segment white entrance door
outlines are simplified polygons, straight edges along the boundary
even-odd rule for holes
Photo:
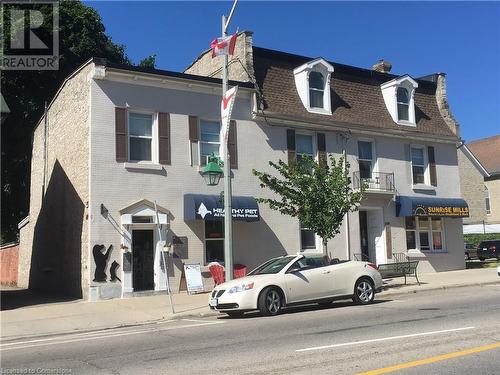
[[[374,209],[367,211],[368,232],[370,260],[378,264],[386,263],[386,257],[384,235],[384,228],[383,211],[380,207],[380,209]]]

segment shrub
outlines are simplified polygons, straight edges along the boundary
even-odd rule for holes
[[[485,234],[464,234],[464,240],[466,243],[470,243],[476,245],[477,245],[482,241],[500,239],[500,233],[489,233]]]

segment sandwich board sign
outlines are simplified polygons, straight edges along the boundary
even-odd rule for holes
[[[203,283],[201,272],[201,267],[199,263],[195,264],[184,264],[184,270],[186,281],[188,293],[191,293],[204,292]]]

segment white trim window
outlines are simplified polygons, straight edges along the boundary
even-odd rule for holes
[[[490,197],[489,190],[485,184],[483,192],[485,203],[486,214],[489,215],[491,214]]]
[[[399,86],[397,89],[397,104],[398,120],[401,121],[409,121],[409,111],[410,99],[410,95],[408,91],[405,87]]]
[[[156,133],[154,129],[154,114],[150,113],[132,112],[128,112],[128,127],[129,149],[129,160],[133,162],[154,162],[155,152],[154,153],[155,145],[155,139],[154,134]]]
[[[304,134],[296,133],[296,159],[298,164],[302,163],[304,156],[308,156],[315,160],[314,139],[313,135],[309,134]]]
[[[205,234],[205,260],[206,264],[213,262],[218,262],[224,265],[224,221],[220,220],[205,220],[204,224]]]
[[[297,92],[304,107],[308,112],[327,115],[331,115],[331,102],[330,87],[331,75],[334,71],[334,67],[322,58],[317,58],[302,65],[294,69],[294,78]]]
[[[443,219],[438,217],[410,216],[405,217],[406,243],[408,251],[433,252],[445,252],[444,241],[444,226]]]
[[[394,122],[400,125],[411,126],[416,126],[416,118],[414,96],[415,92],[418,87],[418,83],[407,74],[384,83],[380,86],[386,107]]]
[[[372,179],[372,173],[374,169],[373,147],[373,143],[370,141],[358,141],[358,160],[360,175],[360,179]]]
[[[426,183],[426,169],[427,164],[425,152],[425,147],[418,147],[412,146],[410,151],[411,155],[412,180],[413,185],[422,184]]]
[[[207,157],[213,153],[217,156],[219,156],[219,152],[220,140],[219,138],[221,125],[219,121],[212,121],[200,119],[199,123],[200,133],[200,165],[205,166],[207,161]]]
[[[308,228],[301,223],[300,224],[300,235],[301,247],[301,251],[311,250],[315,250],[316,248],[316,235],[314,231]]]
[[[325,81],[324,77],[322,73],[317,71],[311,71],[309,74],[309,98],[310,108],[317,108],[324,109],[324,99]]]

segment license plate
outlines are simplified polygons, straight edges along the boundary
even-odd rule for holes
[[[215,307],[218,305],[218,299],[216,298],[212,298],[209,303],[210,306]]]

